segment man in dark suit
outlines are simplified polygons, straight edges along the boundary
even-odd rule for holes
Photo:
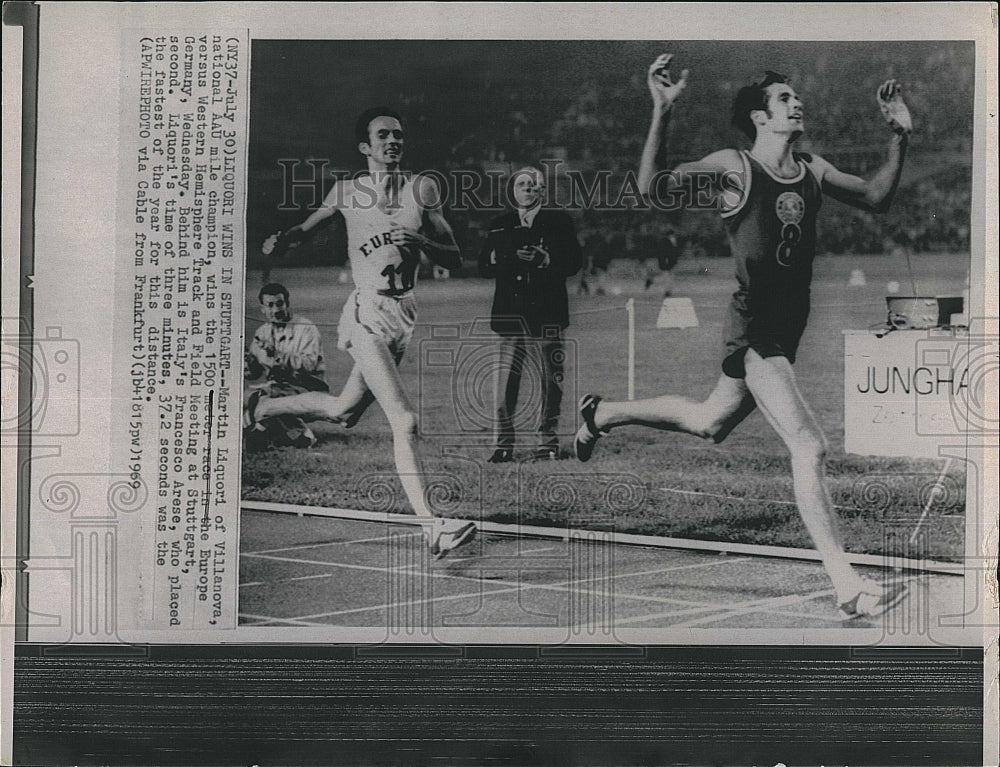
[[[497,425],[496,448],[489,462],[500,463],[512,460],[515,441],[514,418],[522,375],[535,375],[541,397],[538,430],[538,443],[533,456],[537,460],[558,458],[559,446],[556,431],[562,398],[563,368],[565,353],[562,332],[568,325],[568,301],[565,281],[582,267],[582,253],[571,218],[564,211],[541,208],[546,188],[543,174],[535,168],[528,167],[515,172],[511,182],[516,209],[497,218],[490,225],[487,239],[479,255],[479,267],[481,275],[495,278],[496,284],[491,314],[491,328],[501,337],[497,361],[496,396]]]

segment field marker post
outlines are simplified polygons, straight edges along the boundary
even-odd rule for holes
[[[635,400],[635,394],[635,302],[634,298],[629,298],[626,302],[625,307],[627,316],[628,328],[628,357],[627,366],[628,388],[628,400]]]

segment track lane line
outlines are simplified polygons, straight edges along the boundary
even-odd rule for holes
[[[831,596],[835,593],[833,589],[824,589],[805,594],[773,598],[766,600],[759,600],[749,603],[739,603],[720,607],[720,614],[713,616],[706,616],[676,624],[671,624],[670,629],[679,628],[697,627],[701,623],[729,618],[754,612],[769,612],[768,608],[795,604],[826,596]],[[822,619],[822,615],[813,616]],[[829,622],[829,618],[824,618]],[[839,618],[837,622],[842,622]]]
[[[689,539],[611,531],[600,531],[490,522],[485,520],[474,520],[482,534],[510,535],[516,537],[554,538],[558,540],[593,540],[598,538],[622,545],[714,552],[816,562],[821,561],[817,550],[778,546]],[[419,525],[423,523],[413,515],[390,512],[373,512],[362,510],[256,501],[243,499],[240,510],[274,512],[405,525]],[[846,552],[847,561],[853,565],[876,567],[884,570],[899,569],[964,576],[963,564],[932,560],[920,560],[890,555],[857,554]]]
[[[293,551],[330,546],[345,545],[378,542],[386,540],[392,532],[388,531],[384,534],[379,536],[362,538],[348,541],[333,541],[311,544],[299,544],[292,546],[248,552],[241,552],[242,554],[253,555],[258,555],[278,553],[289,551]],[[399,536],[404,538],[417,537],[421,534],[412,533]]]
[[[461,594],[435,597],[424,601],[432,605],[436,602],[452,601],[478,595],[485,596],[536,590],[572,594],[579,596],[597,596],[603,593],[590,589],[574,588],[575,581],[563,581],[552,584],[539,584],[519,582],[513,585],[505,585],[489,591],[473,591]],[[675,604],[689,608],[680,612],[699,613],[709,611],[718,611],[732,606],[713,602],[703,602],[674,598],[658,597],[650,595],[620,594],[616,592],[615,598],[658,604]],[[311,620],[377,610],[385,610],[397,606],[397,602],[354,608],[300,616],[298,620]],[[431,572],[432,577],[457,580],[483,585],[507,582],[488,580],[478,577],[445,573]],[[650,572],[667,572],[680,569],[688,569],[697,565],[683,565]],[[406,569],[401,572],[417,573],[414,569]],[[702,567],[711,563],[701,563]]]
[[[508,585],[485,592],[481,591],[430,598],[427,602],[450,601],[475,595],[514,593],[526,590],[538,590],[589,596],[596,596],[602,593],[591,589],[581,589],[576,581],[565,581],[548,584],[527,583],[520,581],[514,585]],[[657,575],[682,570],[702,568],[747,561],[748,557],[728,558],[714,557],[712,561],[669,566],[631,573],[612,574],[612,579],[646,575]],[[699,611],[724,609],[724,605],[712,602],[703,602],[655,596],[650,594],[616,593],[616,598],[660,604],[686,605]],[[387,568],[352,564],[258,554],[251,555],[261,559],[387,573]],[[376,610],[381,611],[396,606],[398,602],[299,616],[298,620],[310,620]],[[486,580],[479,576],[473,576],[432,571],[428,573],[435,578],[458,580],[479,585],[509,582],[501,580]],[[322,573],[274,582],[278,583],[331,578],[337,573]],[[397,573],[420,573],[415,567],[400,568]],[[522,569],[510,568],[497,572],[522,572]],[[472,558],[452,561],[474,561]],[[418,534],[403,537],[418,537]]]
[[[264,621],[272,623],[285,623],[293,625],[302,625],[307,626],[312,624],[305,623],[298,619],[292,618],[280,618],[240,612],[238,617],[253,620]]]
[[[679,624],[673,624],[671,628],[693,626],[706,622],[758,611],[768,612],[767,606],[786,603],[792,604],[831,594],[832,589],[805,594],[726,604],[662,597],[651,594],[614,593],[614,598],[643,602],[684,605],[686,609],[650,614],[643,616],[616,619],[616,625],[629,624],[664,617],[711,612],[712,614]],[[581,596],[600,596],[603,592],[590,589],[581,589],[577,581],[564,581],[551,584],[526,583],[520,580],[517,584],[483,591],[485,585],[508,582],[501,580],[486,580],[482,577],[440,572],[431,570],[427,573],[434,578],[457,580],[479,584],[480,590],[461,594],[434,597],[423,601],[427,605],[479,596],[498,595],[529,590],[553,591]],[[746,562],[750,557],[730,558],[714,557],[712,561],[669,566],[642,571],[618,573],[609,576],[614,580],[642,576],[663,574],[675,571]],[[388,568],[277,556],[247,552],[261,559],[386,573]],[[399,601],[277,620],[302,621],[388,609],[398,606]],[[337,573],[322,573],[274,581],[280,583],[332,578]],[[835,620],[819,614],[790,613],[779,611],[774,614],[788,614],[798,617],[818,618],[826,621]],[[401,568],[396,572],[416,574],[420,572],[416,567]],[[419,534],[400,536],[404,538],[419,538]],[[383,541],[387,536],[379,536],[369,540]],[[474,561],[474,557],[451,561]],[[517,568],[510,568],[509,572],[522,572]]]

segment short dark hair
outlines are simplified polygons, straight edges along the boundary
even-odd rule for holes
[[[290,303],[289,293],[286,287],[281,284],[272,282],[265,285],[261,288],[258,294],[259,303],[263,304],[263,295],[282,295],[286,303]]]
[[[358,118],[355,129],[357,143],[370,143],[369,125],[376,117],[385,116],[393,118],[402,122],[401,115],[389,107],[381,106],[376,106],[365,110]]]
[[[733,102],[732,117],[732,124],[753,141],[756,137],[756,128],[750,116],[751,111],[762,110],[767,111],[768,103],[766,88],[773,84],[783,84],[788,82],[789,78],[784,75],[770,70],[766,70],[761,80],[744,87],[739,90]]]

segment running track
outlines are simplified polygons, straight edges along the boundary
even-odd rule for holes
[[[838,615],[829,581],[818,563],[750,556],[616,544],[597,533],[589,542],[487,534],[439,561],[431,560],[418,526],[247,510],[241,517],[240,622],[243,626],[289,626],[478,628],[487,627],[558,629],[592,635],[607,629],[729,629],[762,628],[792,629],[869,628],[875,624],[865,620],[843,621]],[[943,574],[893,574],[878,568],[859,568],[873,580],[905,578],[912,588],[908,600],[879,621],[909,634],[939,616],[956,616],[965,600],[963,577]]]

